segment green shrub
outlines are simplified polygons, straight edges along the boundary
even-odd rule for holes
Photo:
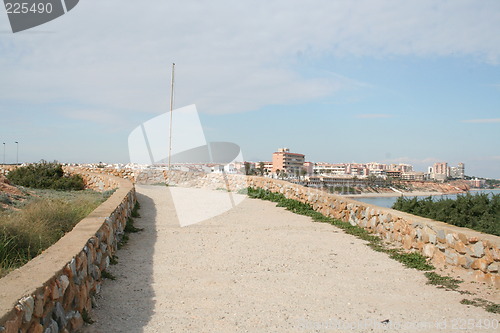
[[[424,199],[399,197],[392,208],[412,214],[452,224],[461,227],[465,227],[479,231],[495,235],[500,236],[500,224],[497,222],[500,221],[500,194],[496,194],[490,195],[482,193],[473,195],[469,194],[463,195],[459,195],[456,200],[450,199],[442,199],[434,202],[430,196]]]
[[[66,190],[84,190],[84,183],[83,178],[79,175],[73,175],[69,176],[65,175],[61,164],[54,162],[49,163],[44,161],[36,164],[32,164],[18,168],[10,172],[7,177],[13,184],[32,188]]]

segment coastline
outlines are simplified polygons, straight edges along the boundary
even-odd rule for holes
[[[415,191],[411,192],[405,192],[397,193],[399,192],[379,193],[365,193],[357,194],[341,195],[341,196],[349,198],[354,198],[375,197],[398,197],[402,196],[406,197],[423,196],[427,197],[428,196],[438,196],[452,194],[457,194],[455,193],[432,192],[418,191]]]

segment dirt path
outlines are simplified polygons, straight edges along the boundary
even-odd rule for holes
[[[329,332],[376,331],[406,332],[410,331],[431,332],[487,332],[486,325],[500,318],[479,308],[465,306],[459,303],[463,296],[455,292],[446,291],[427,285],[423,273],[405,268],[382,253],[374,252],[360,240],[330,225],[311,222],[310,218],[297,215],[276,207],[274,203],[246,198],[235,208],[203,222],[180,228],[168,188],[157,186],[137,186],[138,198],[142,207],[140,211],[142,217],[136,220],[136,226],[144,228],[143,232],[132,235],[128,244],[118,252],[119,264],[108,269],[116,277],[116,281],[106,280],[92,316],[97,322],[85,328],[83,332]],[[190,199],[207,195],[206,190],[190,189],[183,192]],[[475,324],[471,329],[459,330]]]

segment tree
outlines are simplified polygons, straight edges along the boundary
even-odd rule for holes
[[[261,161],[259,164],[260,172],[262,177],[264,174],[264,162]]]
[[[248,162],[244,162],[245,175],[249,175],[250,173],[250,163]]]

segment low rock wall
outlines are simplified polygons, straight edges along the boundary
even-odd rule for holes
[[[313,189],[274,179],[259,177],[248,177],[247,181],[250,186],[263,189],[282,194],[287,198],[310,204],[316,210],[327,216],[361,227],[379,236],[383,239],[397,244],[407,250],[415,250],[430,258],[437,265],[445,264],[460,267],[466,270],[478,281],[489,283],[500,289],[500,237],[478,232],[467,228],[463,228],[394,210],[363,203],[336,195],[326,193],[317,189]]]
[[[190,187],[217,189],[228,189],[232,191],[237,191],[248,187],[246,176],[242,175],[215,173],[193,172],[178,171],[174,170],[170,171],[159,169],[146,169],[142,170],[126,169],[94,168],[85,168],[79,167],[77,168],[69,168],[65,170],[81,170],[84,172],[89,172],[110,175],[131,180],[139,184],[152,184],[167,183],[171,185]]]
[[[52,333],[77,331],[83,325],[85,313],[90,311],[95,294],[99,293],[102,279],[101,272],[107,268],[120,240],[124,233],[125,224],[130,215],[136,200],[135,189],[130,181],[103,174],[92,174],[79,169],[65,170],[71,173],[78,173],[82,175],[88,187],[103,191],[117,188],[112,196],[76,225],[74,229],[45,251],[22,267],[12,272],[0,280],[0,332],[37,332]]]

